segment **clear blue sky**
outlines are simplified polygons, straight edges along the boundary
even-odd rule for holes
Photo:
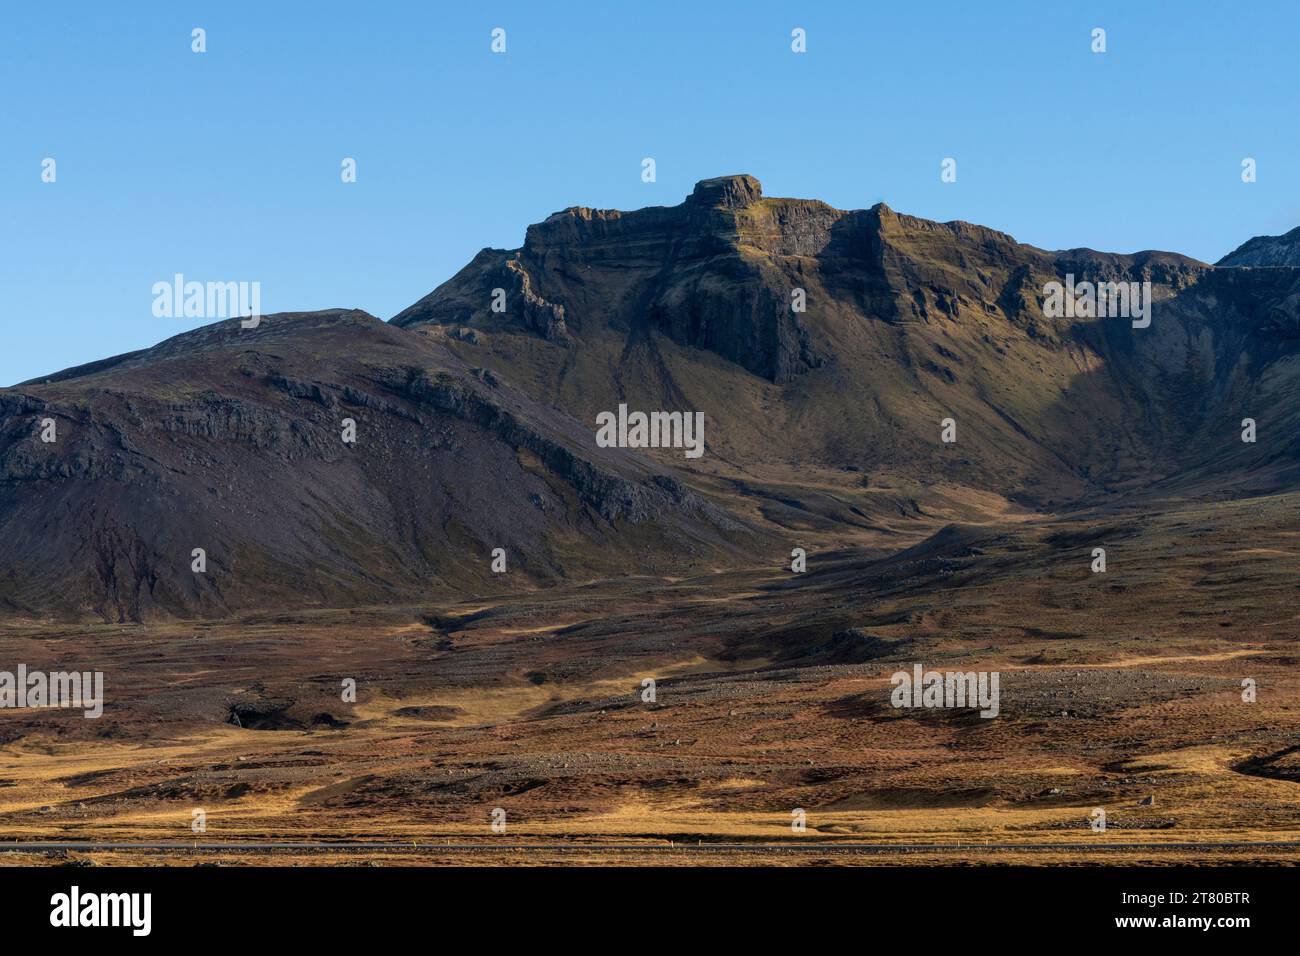
[[[1287,2],[762,2],[733,0],[480,3],[409,2],[56,2],[6,4],[0,31],[0,283],[4,292],[0,385],[148,345],[202,322],[153,317],[151,285],[181,271],[188,279],[261,281],[263,312],[357,306],[386,319],[448,278],[484,246],[517,247],[528,224],[569,205],[623,208],[679,203],[697,179],[739,171],[757,175],[768,195],[815,197],[847,209],[885,201],[899,211],[936,219],[978,221],[1045,248],[1169,249],[1213,261],[1247,238],[1300,226],[1298,4]],[[958,182],[941,184],[938,165],[948,155],[958,160]],[[1239,164],[1246,155],[1258,159],[1258,183],[1242,184]],[[358,162],[358,183],[340,183],[340,162],[349,155]],[[808,53],[791,53],[790,30],[807,29]],[[507,29],[507,53],[489,52],[493,27]],[[207,29],[207,53],[191,53],[191,28]],[[1090,32],[1106,28],[1108,52],[1092,54]],[[641,182],[640,161],[656,158],[658,182]],[[39,179],[45,156],[58,161],[55,185]]]

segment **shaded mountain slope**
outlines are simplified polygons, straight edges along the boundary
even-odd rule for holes
[[[488,593],[500,586],[489,568],[492,548],[505,548],[512,588],[565,576],[614,573],[619,561],[634,569],[674,568],[730,554],[752,535],[656,465],[616,449],[598,450],[578,423],[511,390],[490,373],[472,370],[436,344],[353,310],[267,316],[258,329],[241,329],[235,319],[185,333],[149,349],[0,391],[0,538],[4,543],[0,600],[11,613],[95,614],[111,621],[190,613],[223,614],[237,608],[416,600],[448,588]],[[192,549],[206,550],[207,572],[191,571]],[[40,423],[54,420],[58,441],[42,443]],[[356,422],[356,444],[343,442],[344,418]]]

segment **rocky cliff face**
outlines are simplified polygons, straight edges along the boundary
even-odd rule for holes
[[[1246,277],[1172,253],[1107,254],[1086,249],[1049,251],[1027,246],[998,231],[962,222],[938,223],[896,213],[885,205],[845,212],[816,201],[764,197],[758,181],[742,175],[702,181],[680,206],[623,212],[572,207],[530,227],[518,251],[486,250],[457,276],[393,319],[401,327],[452,339],[453,350],[520,383],[536,397],[589,417],[623,399],[654,408],[688,407],[705,411],[717,452],[730,461],[788,466],[850,468],[891,481],[938,476],[1039,506],[1211,469],[1220,455],[1267,470],[1271,465],[1232,444],[1231,423],[1258,411],[1289,423],[1293,406],[1272,400],[1269,389],[1289,390],[1289,332],[1297,318],[1297,273]],[[1154,322],[1139,330],[1125,317],[1051,316],[1043,311],[1046,284],[1070,276],[1078,282],[1151,283]],[[505,313],[490,311],[491,292],[505,262],[530,277],[527,289],[565,317],[564,339],[542,333],[529,300],[508,294]],[[943,418],[957,421],[961,438],[950,448],[935,440]]]
[[[749,176],[703,181],[683,205],[627,213],[573,207],[529,228],[520,251],[485,250],[452,280],[393,319],[402,328],[428,323],[493,326],[492,289],[504,289],[516,324],[548,339],[559,339],[556,322],[578,335],[595,323],[637,334],[656,331],[682,344],[714,351],[757,375],[780,383],[820,363],[800,316],[789,309],[789,274],[774,266],[762,246],[774,244],[783,256],[825,245],[839,213],[821,204],[804,204],[810,209],[788,210],[762,200],[759,184]],[[795,215],[798,232],[784,230],[776,220]]]

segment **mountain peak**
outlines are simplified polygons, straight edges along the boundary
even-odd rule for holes
[[[762,187],[758,180],[748,174],[737,174],[701,180],[697,183],[688,202],[710,206],[739,207],[747,206],[762,198]]]
[[[1265,267],[1296,266],[1300,265],[1300,226],[1282,235],[1276,236],[1257,236],[1244,243],[1217,263],[1221,267],[1237,267],[1244,266]]]

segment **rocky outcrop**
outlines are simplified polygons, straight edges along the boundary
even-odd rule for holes
[[[799,313],[792,308],[791,293],[798,284],[798,269],[773,269],[746,250],[765,249],[784,256],[809,254],[828,243],[836,212],[823,204],[763,200],[758,182],[745,175],[702,181],[685,203],[673,208],[652,208],[630,213],[572,207],[528,228],[523,248],[510,252],[484,250],[452,280],[392,319],[402,328],[430,324],[465,326],[491,330],[512,324],[552,340],[568,332],[580,339],[610,326],[636,336],[651,328],[685,345],[710,350],[769,380],[783,382],[823,362]],[[490,311],[490,299],[504,269],[518,277],[504,317]]]
[[[524,323],[545,338],[553,340],[565,337],[567,333],[564,318],[564,306],[548,301],[533,290],[531,277],[518,258],[514,257],[506,261],[505,268],[512,280],[510,287],[522,302],[522,316]]]

